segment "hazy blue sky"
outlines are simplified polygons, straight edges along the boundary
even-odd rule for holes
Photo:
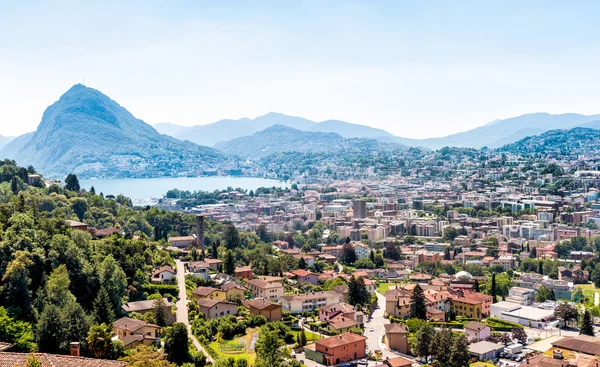
[[[0,1],[0,134],[13,135],[35,130],[45,108],[84,76],[86,85],[99,89],[148,123],[169,122],[185,125],[206,124],[225,118],[255,117],[273,111],[317,120],[337,119],[379,127],[403,137],[434,137],[466,130],[493,120],[533,112],[600,114],[600,34],[598,1],[348,1],[231,1],[221,0],[181,2],[145,0],[138,2],[72,2]]]

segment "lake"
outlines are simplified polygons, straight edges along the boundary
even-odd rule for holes
[[[287,187],[288,185],[283,181],[269,179],[250,177],[216,176],[211,176],[207,177],[150,178],[126,179],[102,179],[80,180],[80,185],[82,189],[89,190],[93,185],[97,193],[102,192],[105,196],[111,194],[116,196],[122,194],[132,199],[135,204],[153,204],[151,199],[162,198],[168,190],[174,189],[194,191],[211,191],[225,189],[228,187],[250,190],[255,190],[260,187]]]

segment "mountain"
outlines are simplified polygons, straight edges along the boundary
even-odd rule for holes
[[[7,136],[7,137],[0,135],[0,149],[7,145],[8,144],[13,140],[17,137],[11,136]]]
[[[514,142],[533,133],[539,133],[554,129],[569,129],[596,120],[600,120],[600,115],[587,116],[573,113],[556,115],[545,113],[533,113],[502,120],[497,120],[477,128],[463,132],[439,138],[421,139],[412,139],[398,138],[397,141],[403,144],[414,146],[421,146],[433,149],[437,149],[447,146],[479,148],[486,146],[489,148],[498,148],[505,144]]]
[[[219,143],[240,137],[247,136],[276,125],[284,126],[304,131],[335,133],[346,138],[372,138],[384,141],[392,141],[396,138],[391,134],[383,130],[336,120],[329,120],[321,122],[316,122],[302,118],[272,112],[254,119],[244,118],[237,120],[221,120],[212,124],[187,127],[170,124],[157,124],[153,126],[160,132],[169,135],[181,140],[187,140],[201,145],[214,146]]]
[[[267,156],[274,153],[289,152],[299,152],[303,153],[310,152],[335,152],[357,150],[391,150],[403,147],[398,144],[394,144],[382,143],[372,139],[358,138],[345,138],[335,133],[328,133],[304,131],[281,125],[275,125],[252,135],[235,139],[217,144],[216,148],[226,153],[239,156],[243,158],[259,158]]]
[[[562,155],[596,153],[600,152],[600,130],[589,128],[578,127],[568,130],[553,130],[547,131],[539,135],[531,136],[525,138],[511,144],[505,145],[497,150],[516,154],[527,155],[539,153],[544,154],[548,154],[553,153],[558,155]]]
[[[159,134],[154,128],[135,117],[124,108],[97,90],[77,84],[61,96],[59,100],[47,108],[35,133],[17,138],[0,150],[0,155],[14,159],[22,165],[32,165],[46,176],[57,177],[73,172],[83,177],[108,177],[159,176],[182,173],[198,173],[230,159],[213,148],[204,147],[188,142],[183,142],[168,136]]]

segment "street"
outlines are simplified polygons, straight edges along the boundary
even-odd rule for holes
[[[188,335],[196,349],[201,351],[207,358],[207,362],[214,362],[213,359],[207,352],[192,333],[188,318],[187,299],[186,289],[185,284],[185,267],[184,263],[177,259],[176,261],[175,259],[177,271],[177,280],[179,291],[179,298],[176,304],[177,311],[176,312],[176,316],[177,322],[184,323],[188,330]]]

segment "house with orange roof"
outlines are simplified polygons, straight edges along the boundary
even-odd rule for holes
[[[296,281],[300,283],[309,283],[314,285],[318,285],[318,275],[315,273],[306,270],[300,269],[298,269],[291,272],[291,273]]]
[[[327,366],[331,366],[366,357],[366,341],[367,337],[352,333],[345,333],[343,334],[334,336],[315,341],[314,344],[304,347],[306,358],[316,362]]]

